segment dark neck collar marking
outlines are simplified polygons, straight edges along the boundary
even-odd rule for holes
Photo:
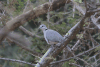
[[[45,31],[47,30],[49,29],[45,29]]]

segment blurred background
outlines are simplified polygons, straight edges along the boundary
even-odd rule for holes
[[[38,17],[25,23],[23,26],[18,28],[11,33],[15,32],[22,37],[18,39],[24,40],[22,39],[24,38],[32,43],[32,45],[26,45],[22,44],[22,46],[24,46],[35,52],[37,52],[41,54],[42,55],[38,57],[33,55],[33,54],[23,49],[14,42],[6,38],[4,41],[3,40],[0,46],[0,57],[8,58],[13,59],[20,60],[28,62],[35,64],[39,61],[40,57],[47,51],[50,46],[50,45],[47,44],[43,36],[43,32],[42,31],[38,29],[40,24],[44,24],[49,28],[55,30],[61,34],[62,36],[66,35],[66,34],[75,24],[81,20],[83,16],[79,11],[75,9],[72,2],[71,2],[67,4],[66,3],[64,7],[60,7],[59,9],[53,11],[49,11],[49,12]],[[33,9],[38,6],[50,1],[53,2],[50,0],[0,0],[0,27],[2,28],[6,23],[7,22],[12,19],[28,11]],[[92,45],[92,41],[91,41],[84,35],[83,37],[83,30],[85,29],[82,29],[77,35],[74,40],[71,41],[68,45],[70,48],[75,44],[78,39],[81,39],[78,49],[75,50],[74,53],[77,54],[90,49]],[[21,63],[8,61],[0,60],[0,67],[32,67],[31,65],[23,64]],[[76,66],[71,65],[68,63],[79,63],[77,64],[84,66],[82,67],[87,67],[84,64],[84,62],[80,60],[76,60],[72,59],[62,64],[62,67],[78,67]],[[95,28],[92,32],[91,30],[91,34],[95,40],[99,43],[100,43],[100,35],[98,31],[92,23],[91,24],[91,28]],[[81,58],[88,59],[90,57],[95,55],[99,50],[98,47],[97,49],[92,51],[89,53],[85,54],[79,57]],[[84,9],[85,9],[84,2],[84,0],[73,0],[76,2]],[[63,59],[63,51],[56,57],[55,61],[57,61]],[[30,35],[24,32],[23,28],[24,28],[29,31],[34,35]],[[86,25],[85,23],[84,27],[87,27],[90,22],[90,19],[86,19]],[[87,61],[91,63],[94,62],[94,59]],[[89,0],[85,0],[89,3],[91,2]],[[98,58],[100,57],[98,53]],[[69,55],[66,57],[69,57],[70,53]],[[54,67],[56,67],[55,65]]]

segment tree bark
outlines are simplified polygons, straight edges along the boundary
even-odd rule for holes
[[[37,7],[32,10],[30,10],[27,12],[18,16],[15,18],[7,22],[5,26],[0,30],[0,42],[2,42],[2,41],[7,35],[7,34],[20,26],[26,22],[30,20],[34,19],[34,18],[44,14],[48,12],[49,7],[50,7],[50,11],[56,10],[56,9],[60,8],[60,7],[65,5],[65,2],[66,4],[66,0],[57,0],[53,1],[52,3],[50,2],[48,2]],[[70,2],[70,0],[67,1],[68,2]]]

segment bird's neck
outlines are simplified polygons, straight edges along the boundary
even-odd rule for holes
[[[43,29],[43,33],[48,30],[47,28],[45,29]]]
[[[49,29],[45,29],[45,31],[47,30]]]

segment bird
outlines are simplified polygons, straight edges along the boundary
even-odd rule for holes
[[[61,36],[62,35],[57,32],[57,31],[50,29],[49,29],[45,26],[47,25],[41,24],[39,28],[40,29],[43,31],[44,35],[44,37],[47,43],[51,45],[59,43],[62,43],[64,40],[65,39]]]

